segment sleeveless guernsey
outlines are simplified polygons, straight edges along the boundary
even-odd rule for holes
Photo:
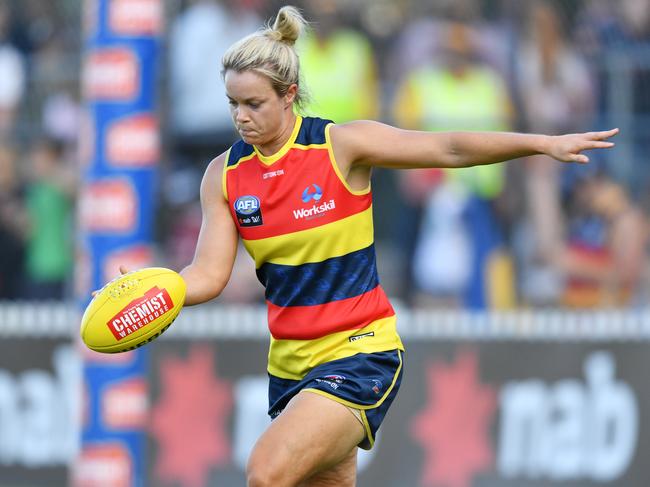
[[[372,217],[372,196],[370,190],[354,191],[347,184],[336,165],[329,135],[332,121],[298,116],[290,139],[275,155],[265,157],[255,147],[240,140],[229,149],[224,167],[223,192],[245,247],[255,261],[257,277],[264,286],[271,337],[268,372],[277,377],[296,380],[303,378],[314,366],[360,353],[371,353],[404,348],[396,331],[395,313],[379,283],[376,266]]]

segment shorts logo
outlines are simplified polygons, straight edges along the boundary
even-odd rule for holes
[[[322,189],[316,184],[312,184],[305,188],[302,194],[302,200],[304,203],[308,203],[313,200],[315,202],[319,201],[323,195]]]
[[[369,332],[358,335],[354,335],[349,337],[349,341],[352,342],[359,340],[363,338],[370,337],[374,336],[374,330],[373,332]]]
[[[323,382],[329,385],[332,389],[336,390],[346,379],[344,376],[338,375],[328,375],[321,378],[314,379],[319,383]]]
[[[372,389],[374,393],[378,395],[381,391],[383,387],[383,385],[381,381],[376,379],[371,379],[373,383],[373,385]]]
[[[238,198],[237,199],[234,204],[234,209],[236,213],[238,221],[241,227],[259,226],[263,224],[260,201],[256,196],[249,195],[245,195]]]

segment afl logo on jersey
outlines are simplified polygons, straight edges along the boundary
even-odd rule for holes
[[[321,188],[316,184],[312,184],[305,188],[302,194],[302,200],[304,203],[308,203],[313,200],[314,202],[319,201],[322,197],[323,193]]]
[[[258,226],[263,224],[260,201],[256,196],[249,195],[245,195],[238,198],[237,199],[234,204],[234,209],[236,213],[239,224],[243,227]]]

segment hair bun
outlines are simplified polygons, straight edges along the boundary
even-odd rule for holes
[[[286,43],[290,45],[294,44],[307,25],[306,21],[298,9],[292,6],[284,6],[279,11],[273,24],[272,28],[267,31],[267,35],[274,40]]]

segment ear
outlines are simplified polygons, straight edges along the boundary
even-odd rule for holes
[[[298,93],[298,85],[295,83],[290,85],[285,94],[284,97],[285,102],[287,106],[291,106],[294,102]]]

